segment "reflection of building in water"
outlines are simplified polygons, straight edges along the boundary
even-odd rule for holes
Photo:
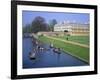
[[[54,27],[54,31],[57,32],[62,32],[66,31],[71,34],[89,34],[89,24],[84,24],[76,23],[72,23],[62,22],[64,23],[56,24]]]

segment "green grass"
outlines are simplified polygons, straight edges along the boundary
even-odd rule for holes
[[[67,40],[65,39],[68,37],[69,42],[70,41],[77,42],[83,44],[89,45],[89,36],[64,36],[60,37],[56,37],[59,38]]]
[[[40,36],[39,39],[41,42],[46,43],[48,44],[53,43],[55,47],[59,47],[60,48],[64,51],[66,52],[70,52],[70,54],[80,58],[85,61],[89,63],[89,48],[86,48],[78,46],[72,44],[66,43],[61,41],[48,38],[44,36]]]

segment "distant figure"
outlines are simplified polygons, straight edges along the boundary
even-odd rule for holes
[[[53,48],[54,46],[52,42],[50,45],[50,48]]]
[[[58,51],[61,51],[60,47],[59,49],[58,47]]]
[[[60,48],[55,48],[52,50],[56,53],[60,54],[61,52]]]
[[[38,42],[38,41],[36,41],[36,45],[40,44]]]
[[[65,39],[68,40],[68,37]]]
[[[37,53],[38,52],[36,48],[33,48],[33,52]]]
[[[36,44],[36,48],[37,50],[40,49],[40,46],[37,40],[35,43]]]
[[[42,47],[40,47],[40,51],[43,51],[45,49]]]
[[[37,46],[39,50],[41,48],[38,44]]]
[[[32,52],[29,52],[29,58],[32,59],[36,59],[36,53]]]

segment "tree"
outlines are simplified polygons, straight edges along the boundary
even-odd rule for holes
[[[27,24],[27,25],[23,27],[23,33],[30,33],[31,32],[31,28],[30,24]]]
[[[32,22],[31,28],[32,26],[32,32],[36,33],[40,31],[47,31],[48,24],[46,23],[44,18],[40,16],[39,16],[35,17],[35,18]]]
[[[56,19],[54,19],[50,21],[49,25],[50,31],[53,31],[54,29],[55,24],[57,24],[57,23]]]

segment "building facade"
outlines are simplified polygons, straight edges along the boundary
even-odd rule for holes
[[[66,31],[71,34],[84,34],[82,35],[87,34],[89,34],[89,24],[85,24],[73,23],[59,23],[61,24],[56,24],[54,27],[54,32],[65,32]]]

